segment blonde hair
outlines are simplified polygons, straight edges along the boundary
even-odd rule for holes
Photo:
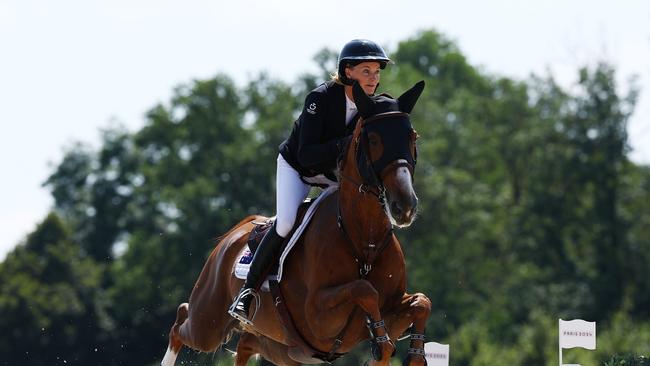
[[[339,75],[338,72],[339,71],[335,71],[330,74],[330,80],[335,82],[337,84],[341,85],[345,85],[341,80]]]
[[[330,74],[331,80],[340,85],[346,85],[341,79],[338,68]],[[346,62],[344,66],[344,70],[348,68],[353,68],[357,63],[350,62]]]

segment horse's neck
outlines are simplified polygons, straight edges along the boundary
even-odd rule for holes
[[[370,243],[377,244],[385,238],[391,228],[391,224],[389,219],[377,196],[371,193],[360,193],[358,187],[352,186],[348,186],[345,181],[341,185],[339,204],[340,206],[340,214],[343,224],[351,239],[361,247]]]

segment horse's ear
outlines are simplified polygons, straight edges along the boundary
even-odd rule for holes
[[[422,80],[417,83],[411,88],[405,92],[397,99],[398,101],[399,110],[406,113],[410,113],[422,92],[425,85],[425,82]]]
[[[355,104],[358,110],[361,117],[366,118],[372,115],[374,107],[375,102],[368,96],[359,84],[358,81],[354,81],[353,88],[353,96]]]

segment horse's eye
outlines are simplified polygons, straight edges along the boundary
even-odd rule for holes
[[[376,134],[373,133],[368,136],[369,138],[369,143],[373,146],[375,146],[379,144],[380,143],[380,139],[379,138]]]

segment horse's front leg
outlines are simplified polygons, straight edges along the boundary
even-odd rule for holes
[[[399,337],[405,331],[413,324],[410,335],[410,343],[407,357],[403,364],[406,366],[422,366],[426,365],[424,350],[424,345],[425,341],[424,334],[426,322],[431,312],[431,302],[428,297],[421,293],[414,294],[404,294],[401,303],[395,308],[390,310],[385,316],[385,320],[389,330],[389,336],[393,338]]]
[[[375,325],[373,329],[374,338],[379,347],[373,356],[377,361],[376,365],[389,365],[389,360],[393,353],[395,348],[382,321],[382,317],[379,308],[379,294],[369,281],[360,279],[346,284],[317,290],[312,294],[308,295],[307,318],[312,332],[320,338],[334,338],[345,327],[349,316],[356,306],[362,309],[370,319],[371,325]]]

